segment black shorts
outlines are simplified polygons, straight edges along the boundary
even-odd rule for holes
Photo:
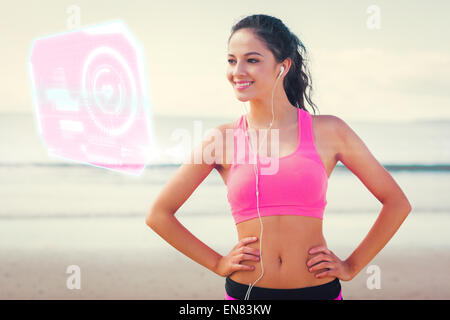
[[[321,285],[308,287],[289,289],[276,289],[253,286],[250,293],[249,300],[343,300],[341,292],[341,285],[339,279],[337,277],[332,281]],[[227,300],[244,300],[246,294],[249,287],[249,285],[242,284],[234,281],[228,277],[226,277],[225,290],[226,291],[225,298]]]

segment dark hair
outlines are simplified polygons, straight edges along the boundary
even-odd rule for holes
[[[314,108],[317,108],[311,100],[312,87],[311,76],[306,64],[306,49],[298,37],[289,30],[280,19],[268,15],[260,14],[255,14],[244,18],[237,22],[231,29],[231,34],[228,39],[228,43],[235,32],[244,28],[250,28],[255,34],[258,39],[260,39],[273,54],[277,62],[281,63],[287,58],[291,58],[292,62],[291,66],[283,81],[283,85],[288,99],[291,104],[299,108],[306,110],[304,103],[305,98],[315,112]]]

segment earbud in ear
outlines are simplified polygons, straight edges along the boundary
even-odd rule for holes
[[[281,66],[279,76],[277,77],[281,76],[284,71],[284,66]]]

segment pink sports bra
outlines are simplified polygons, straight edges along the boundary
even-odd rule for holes
[[[327,204],[326,195],[328,184],[328,178],[326,170],[314,144],[312,121],[312,116],[305,110],[298,108],[298,121],[299,127],[297,148],[291,154],[278,158],[278,165],[271,165],[277,158],[258,156],[258,167],[259,211],[261,216],[288,215],[307,216],[322,219],[324,210]],[[256,180],[254,168],[254,154],[248,139],[247,123],[243,114],[233,129],[234,143],[234,152],[233,161],[227,179],[227,196],[235,222],[235,224],[258,217],[256,197]],[[270,166],[278,169],[267,175]],[[253,135],[251,141],[256,141]],[[266,174],[260,174],[265,170]]]

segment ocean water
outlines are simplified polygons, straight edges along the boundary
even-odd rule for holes
[[[32,114],[0,114],[0,219],[36,218],[41,217],[118,217],[145,216],[153,201],[164,184],[178,168],[182,159],[167,151],[159,162],[148,165],[140,176],[132,176],[101,168],[49,156],[37,131],[35,119]],[[390,173],[408,197],[416,213],[450,213],[450,201],[447,195],[450,185],[450,122],[440,121],[405,123],[359,123],[347,122],[362,139],[377,159]],[[327,194],[327,206],[325,214],[360,213],[371,213],[379,211],[380,203],[353,173],[339,162],[330,178]],[[230,209],[226,196],[226,186],[217,171],[213,170],[180,209],[178,214],[198,216],[230,215]],[[209,119],[166,117],[160,116],[154,118],[154,131],[158,146],[164,146],[166,150],[176,150],[179,143],[170,136],[177,129],[187,129],[194,137],[195,121],[201,122],[203,132],[220,124],[234,120],[221,118]]]

